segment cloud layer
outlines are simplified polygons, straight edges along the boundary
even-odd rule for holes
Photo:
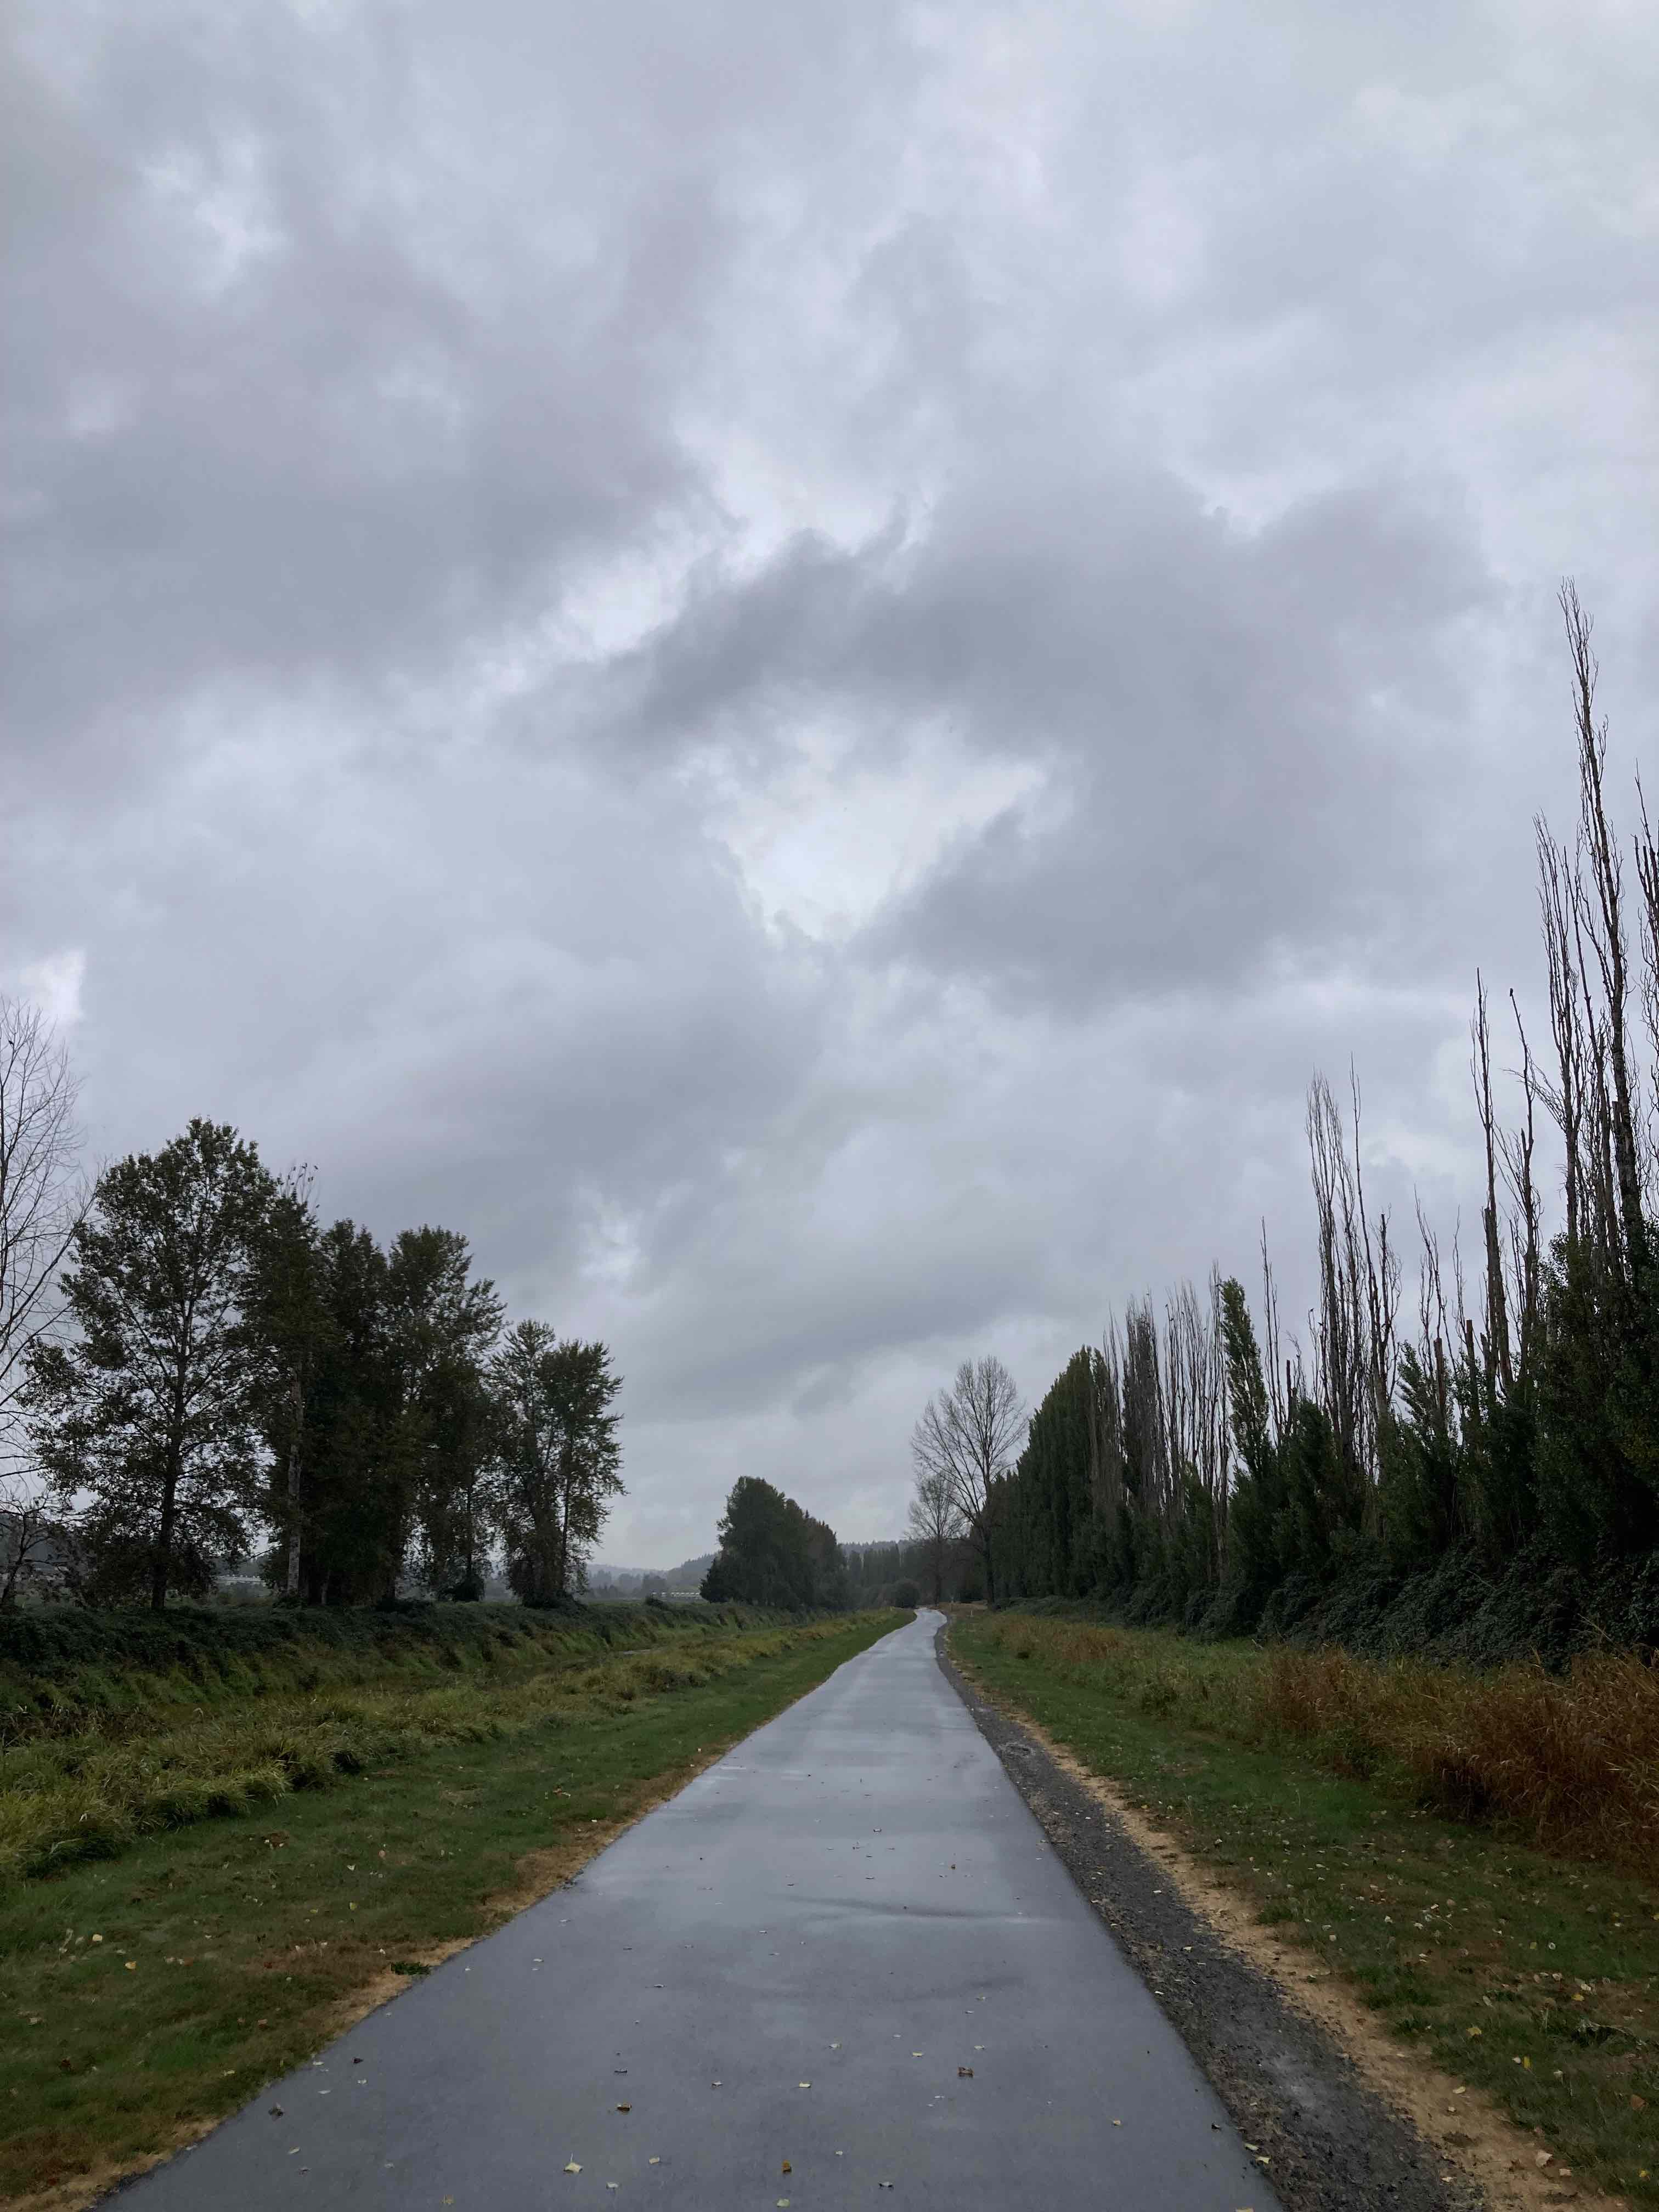
[[[1252,1256],[1263,1214],[1291,1271],[1306,1237],[1299,1100],[1313,1067],[1364,1078],[1374,1188],[1454,1217],[1469,1163],[1461,1070],[1474,969],[1532,987],[1529,816],[1571,803],[1554,583],[1571,571],[1599,617],[1616,747],[1639,760],[1654,672],[1652,358],[1659,177],[1650,143],[1659,34],[1640,10],[1397,9],[1364,25],[1322,9],[800,7],[345,4],[131,9],[63,0],[12,9],[0,105],[6,234],[0,969],[70,1024],[99,1152],[160,1141],[197,1111],[236,1121],[276,1161],[312,1160],[324,1204],[387,1232],[421,1218],[462,1227],[519,1309],[611,1340],[627,1381],[629,1493],[607,1548],[641,1563],[703,1549],[733,1476],[766,1472],[854,1537],[899,1526],[914,1413],[962,1356],[998,1348],[1032,1394],[1129,1293]]]

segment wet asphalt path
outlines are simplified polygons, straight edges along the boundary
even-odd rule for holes
[[[900,2205],[967,2212],[1068,2205],[1147,2212],[1275,2212],[1267,2181],[1162,2012],[1076,1887],[935,1661],[936,1614],[926,1613],[853,1661],[609,1847],[575,1881],[411,1987],[190,2150],[121,2191],[122,2212],[333,2212],[333,2207],[541,2212],[636,2204],[702,2212]]]

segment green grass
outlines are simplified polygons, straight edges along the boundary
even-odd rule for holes
[[[0,2198],[72,2203],[228,2112],[308,2054],[392,1972],[417,1972],[442,1948],[477,1937],[583,1859],[596,1841],[899,1623],[891,1612],[797,1626],[729,1631],[692,1650],[615,1656],[546,1671],[495,1693],[509,1710],[498,1733],[415,1742],[434,1719],[428,1709],[401,1741],[389,1735],[362,1771],[235,1815],[129,1840],[116,1861],[73,1863],[50,1878],[9,1881],[0,1893]]]
[[[751,1651],[754,1632],[778,1632],[780,1617],[726,1608],[538,1614],[517,1607],[431,1607],[415,1616],[383,1616],[345,1632],[327,1617],[290,1616],[287,1634],[247,1649],[220,1640],[211,1617],[180,1634],[166,1618],[144,1638],[135,1623],[114,1623],[132,1648],[117,1668],[73,1654],[26,1673],[14,1662],[5,1682],[7,1735],[0,1745],[0,1877],[54,1875],[72,1861],[118,1857],[140,1836],[277,1805],[294,1792],[328,1787],[372,1765],[455,1743],[491,1741],[554,1721],[600,1663],[618,1697],[658,1686],[692,1686],[721,1671],[734,1644]]]
[[[951,1626],[951,1651],[984,1687],[1027,1713],[1091,1770],[1108,1778],[1214,1877],[1249,1897],[1261,1919],[1308,1945],[1405,2041],[1490,2097],[1581,2181],[1595,2180],[1636,2205],[1659,2205],[1659,1904],[1651,1884],[1614,1867],[1547,1856],[1516,1827],[1456,1821],[1423,1807],[1408,1770],[1382,1765],[1367,1778],[1331,1770],[1341,1750],[1243,1741],[1233,1732],[1254,1708],[1237,1684],[1261,1658],[1250,1647],[1194,1647],[1160,1632],[1109,1632],[1117,1643],[1102,1656],[1067,1623],[1014,1615],[959,1616]]]

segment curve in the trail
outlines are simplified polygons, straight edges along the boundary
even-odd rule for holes
[[[862,1654],[614,1843],[577,1879],[376,2012],[198,2145],[122,2191],[123,2212],[333,2212],[333,2207],[538,2212],[640,2204],[695,2212],[902,2205],[966,2212],[1080,2204],[1139,2212],[1273,2212],[1267,2180],[1144,1984],[1079,1893],[934,1660],[935,1614],[925,1614]]]

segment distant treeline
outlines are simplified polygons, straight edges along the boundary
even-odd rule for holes
[[[1228,1633],[1288,1626],[1345,1586],[1387,1606],[1416,1577],[1442,1592],[1491,1593],[1520,1572],[1578,1606],[1599,1591],[1625,1632],[1659,1641],[1659,847],[1644,808],[1627,858],[1609,823],[1589,624],[1570,584],[1562,590],[1577,724],[1580,817],[1571,842],[1535,824],[1549,1036],[1529,1039],[1511,995],[1521,1108],[1511,1127],[1494,1105],[1488,995],[1478,978],[1470,1061],[1485,1170],[1474,1288],[1419,1214],[1419,1269],[1414,1314],[1402,1318],[1402,1268],[1394,1223],[1368,1207],[1362,1181],[1358,1091],[1346,1113],[1317,1078],[1308,1100],[1318,1285],[1305,1352],[1282,1331],[1264,1232],[1257,1312],[1236,1277],[1132,1305],[1100,1346],[1078,1351],[1025,1424],[1006,1373],[994,1359],[964,1366],[917,1429],[918,1515],[945,1534],[968,1531],[996,1599],[1092,1595],[1128,1613]],[[1540,1205],[1539,1138],[1546,1122],[1559,1139],[1559,1204],[1547,1233]]]

